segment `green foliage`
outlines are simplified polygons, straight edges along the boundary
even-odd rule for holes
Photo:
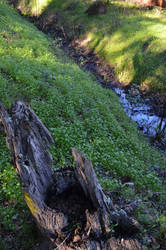
[[[42,2],[45,4],[45,8],[41,8],[40,15],[43,14],[43,19],[53,13],[58,13],[59,19],[58,25],[64,27],[67,35],[72,38],[74,37],[84,41],[82,43],[92,49],[99,57],[104,58],[107,63],[113,66],[117,77],[125,84],[138,84],[143,91],[155,91],[165,95],[166,91],[165,84],[165,73],[166,65],[165,61],[166,33],[165,27],[166,23],[165,18],[166,14],[165,10],[161,10],[157,8],[153,10],[144,10],[133,4],[122,1],[111,1],[106,15],[100,15],[88,16],[85,12],[91,3],[90,0],[85,1],[79,0],[69,0],[63,1],[55,0]],[[30,3],[33,4],[33,8],[30,8],[32,16],[33,9],[39,7],[38,1],[29,0]],[[20,1],[23,5],[24,5],[24,1]]]
[[[20,187],[20,183],[19,185],[16,175],[16,173],[15,171],[11,165],[7,165],[4,169],[2,173],[0,173],[0,183],[2,183],[0,192],[0,196],[1,198],[5,197],[5,199],[9,199],[13,200],[16,199],[20,199],[21,194],[22,195]]]
[[[6,245],[3,239],[0,243],[0,249],[2,250],[6,250],[7,248],[6,249]]]
[[[93,163],[102,185],[108,190],[112,190],[122,186],[120,180],[124,176],[129,176],[136,185],[132,192],[128,190],[128,200],[133,199],[134,195],[148,197],[145,190],[149,190],[151,193],[163,191],[163,185],[153,168],[155,164],[164,169],[166,162],[165,157],[149,145],[148,141],[137,131],[135,123],[127,117],[118,101],[117,96],[110,90],[102,89],[89,74],[81,71],[79,67],[65,57],[63,53],[56,47],[54,42],[39,31],[31,24],[26,21],[15,11],[1,0],[0,3],[0,101],[9,108],[12,102],[20,99],[25,101],[35,112],[50,131],[54,139],[55,144],[50,150],[54,160],[53,167],[73,164],[73,159],[71,155],[71,148],[75,147],[82,151],[91,159]],[[30,230],[26,226],[29,214],[25,207],[17,177],[10,163],[10,156],[5,144],[5,140],[0,134],[0,224],[3,229],[15,235],[20,232],[19,227],[30,234]],[[25,243],[24,249],[29,249],[33,242],[27,243],[21,241],[22,247]],[[99,171],[100,167],[105,175],[105,179],[101,176]],[[115,175],[112,179],[110,171]]]
[[[117,179],[113,178],[115,179],[106,178],[102,178],[101,177],[100,182],[104,190],[115,190],[121,186]]]
[[[17,215],[15,209],[9,206],[10,207],[5,207],[5,209],[0,208],[2,209],[0,209],[1,215],[2,217],[3,215],[3,219],[1,223],[4,227],[8,228],[8,230],[10,230],[14,231],[16,229],[16,225],[13,221],[17,219],[18,213]]]
[[[162,215],[158,218],[157,222],[160,224],[160,232],[162,233],[166,232],[166,216]]]

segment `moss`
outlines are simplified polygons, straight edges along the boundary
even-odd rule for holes
[[[30,198],[28,193],[25,192],[24,195],[25,200],[30,210],[34,217],[36,217],[36,215],[37,209],[35,204],[31,198]]]

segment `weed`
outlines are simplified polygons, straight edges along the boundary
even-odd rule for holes
[[[140,88],[148,91],[151,90],[155,92],[165,93],[165,70],[166,66],[165,59],[165,51],[166,43],[165,41],[166,31],[165,27],[166,23],[165,18],[166,12],[157,8],[150,10],[144,10],[137,7],[136,5],[122,1],[111,1],[105,15],[89,17],[85,12],[91,2],[90,0],[84,1],[79,0],[57,1],[46,0],[48,1],[42,1],[43,6],[40,7],[39,13],[42,17],[44,19],[49,17],[50,13],[58,13],[58,22],[59,28],[63,26],[66,31],[65,32],[69,37],[69,39],[73,38],[80,39],[81,43],[94,51],[99,57],[104,58],[106,62],[114,67],[115,73],[121,82],[125,84],[136,84],[140,85]],[[29,0],[29,7],[27,13],[33,14],[35,8],[39,7],[36,3],[41,1],[36,1]],[[78,29],[70,27],[81,27],[78,33]],[[25,1],[20,1],[23,6]],[[73,4],[75,7],[70,8]],[[65,15],[65,21],[63,18]]]
[[[133,181],[135,186],[133,190],[128,189],[128,201],[133,199],[135,191],[136,196],[145,196],[148,201],[148,209],[153,205],[145,190],[149,190],[152,194],[155,192],[163,192],[164,188],[162,182],[153,170],[153,166],[157,165],[161,168],[165,167],[166,161],[165,156],[160,153],[155,149],[151,148],[147,140],[137,131],[135,123],[127,117],[118,101],[117,97],[112,91],[102,88],[92,79],[90,75],[85,73],[76,65],[65,57],[58,47],[57,49],[54,43],[32,25],[26,21],[14,10],[1,0],[0,3],[0,101],[9,108],[12,102],[20,99],[25,101],[35,112],[49,130],[50,130],[55,142],[50,151],[53,156],[53,167],[73,164],[73,159],[71,155],[71,148],[75,147],[84,152],[88,158],[92,160],[94,166],[97,172],[99,165],[104,173],[106,171],[106,178],[101,180],[101,184],[108,190],[115,189],[119,186],[121,186],[120,179],[125,176],[129,176]],[[3,235],[7,232],[15,237],[12,240],[15,249],[28,248],[32,245],[32,241],[27,244],[21,240],[26,236],[33,240],[31,228],[24,226],[30,222],[34,226],[30,220],[30,216],[22,197],[21,190],[14,168],[11,167],[9,151],[5,145],[5,139],[0,135],[0,217],[0,224]],[[162,207],[161,202],[156,200],[157,206]],[[110,178],[110,171],[114,172],[114,177]],[[59,0],[59,5],[63,2]],[[160,216],[163,216],[162,210]]]

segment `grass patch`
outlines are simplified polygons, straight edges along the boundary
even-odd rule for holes
[[[117,97],[112,91],[102,88],[92,79],[91,75],[84,72],[76,65],[65,57],[61,50],[55,47],[53,41],[39,31],[31,24],[26,21],[14,10],[1,0],[0,6],[0,100],[5,106],[9,107],[13,101],[20,99],[29,104],[50,131],[55,141],[55,145],[51,149],[54,161],[53,167],[73,164],[73,160],[71,156],[71,148],[75,147],[84,152],[93,162],[95,169],[104,188],[110,191],[123,187],[121,179],[127,176],[131,179],[135,187],[127,192],[126,189],[121,188],[121,197],[128,193],[127,202],[132,201],[136,197],[141,197],[143,205],[148,202],[148,209],[154,208],[156,224],[153,230],[156,232],[158,223],[164,224],[164,216],[163,202],[165,197],[164,188],[161,180],[157,175],[154,169],[154,164],[164,169],[166,162],[166,158],[155,149],[151,148],[147,140],[137,131],[135,123],[127,117],[118,101]],[[4,138],[0,135],[0,227],[3,244],[8,244],[4,235],[14,235],[13,244],[13,248],[30,249],[31,245],[35,244],[35,240],[28,243],[20,236],[21,243],[14,238],[18,239],[17,232],[25,232],[32,240],[31,231],[28,225],[29,213],[24,203],[16,175],[10,163],[10,156],[5,144]],[[153,207],[153,203],[151,198],[156,192],[160,193],[156,201],[156,208]],[[146,231],[149,228],[145,224]]]
[[[43,13],[43,18],[50,16],[50,13],[55,13],[58,17],[58,22],[59,26],[64,26],[66,33],[69,37],[79,38],[83,44],[93,50],[99,57],[104,58],[106,62],[114,67],[116,77],[125,85],[134,84],[138,84],[143,91],[151,91],[158,92],[165,96],[166,92],[166,78],[165,74],[166,66],[166,39],[166,11],[155,7],[153,10],[147,10],[139,9],[138,6],[122,1],[111,1],[111,2],[106,15],[94,16],[86,16],[85,11],[91,2],[90,0],[85,1],[77,0],[73,0],[59,1],[54,1],[45,1],[45,8],[40,9],[39,14]],[[28,1],[33,3],[33,8],[38,8],[37,1]],[[33,15],[33,11],[29,14]]]

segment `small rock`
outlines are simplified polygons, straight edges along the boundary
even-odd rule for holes
[[[70,83],[70,87],[72,90],[74,86],[73,83]]]
[[[147,235],[145,239],[147,243],[147,244],[151,244],[152,242],[151,238],[148,236]]]
[[[136,185],[132,182],[127,182],[123,185],[125,186],[134,187]]]
[[[124,209],[127,214],[131,214],[138,206],[142,201],[141,200],[137,200],[135,201],[134,201],[127,205]]]
[[[157,244],[157,242],[155,238],[151,236],[151,239],[153,244]]]
[[[121,176],[121,180],[122,184],[127,183],[132,181],[131,177],[127,176],[123,176],[122,178]]]
[[[154,165],[154,170],[156,171],[160,170],[160,166],[156,165]]]
[[[138,89],[136,89],[132,88],[131,91],[133,95],[140,95],[140,93]]]
[[[73,239],[74,244],[75,243],[81,240],[81,237],[79,235],[75,235]]]
[[[119,214],[122,216],[127,217],[127,213],[124,211],[126,210],[120,209]]]

